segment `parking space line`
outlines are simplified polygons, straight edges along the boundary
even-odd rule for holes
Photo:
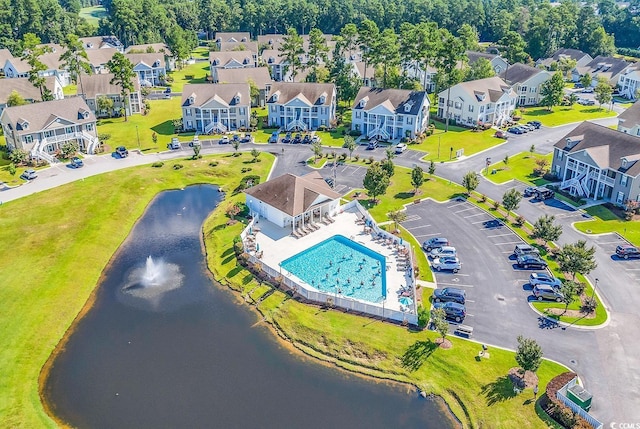
[[[467,287],[471,288],[475,286],[473,285],[467,285],[456,283],[450,283],[438,282],[438,285],[452,286],[461,287]]]
[[[508,236],[512,235],[512,233],[507,233],[505,234],[492,235],[485,237],[488,238],[493,238],[497,237]]]
[[[497,245],[506,245],[519,244],[523,242],[521,241],[515,241],[511,242],[495,243],[492,244]]]
[[[465,302],[468,303],[473,303],[476,301],[474,300],[465,299]]]
[[[500,253],[507,254],[513,254],[513,251],[503,251]]]
[[[407,216],[406,219],[402,222],[409,222],[422,219],[419,215],[409,215],[411,216]]]
[[[625,269],[625,271],[640,271],[640,268],[628,268],[630,269]]]
[[[493,219],[486,219],[488,220],[484,220],[472,222],[472,224],[475,224],[484,223]]]
[[[434,233],[418,235],[415,235],[416,238],[421,237],[428,237],[441,235],[441,233],[437,232],[439,233]]]
[[[596,241],[599,245],[603,245],[616,244],[623,242],[626,242],[623,240],[617,240],[619,241],[607,242],[600,242]]]
[[[467,218],[483,215],[485,215],[485,213],[483,212],[475,214],[471,215],[465,216],[462,218]]]
[[[459,210],[454,212],[454,214],[456,214],[466,211],[471,210],[475,210],[478,208],[471,206],[473,207],[470,207],[465,209]]]
[[[461,202],[456,204],[446,207],[448,208],[446,209],[450,209],[452,208],[460,205],[467,204],[466,202]]]
[[[428,227],[432,226],[430,225],[424,225],[422,226],[417,226],[408,228],[412,230],[416,229]]]

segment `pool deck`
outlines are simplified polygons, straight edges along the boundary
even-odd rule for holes
[[[354,207],[335,216],[334,222],[328,225],[318,224],[319,229],[301,238],[297,238],[291,235],[291,228],[282,228],[262,218],[255,225],[254,230],[262,262],[275,269],[280,270],[280,263],[288,258],[306,250],[323,241],[336,235],[342,235],[384,256],[387,262],[386,278],[387,296],[384,304],[385,308],[400,311],[406,311],[411,314],[415,314],[415,299],[412,295],[414,303],[408,307],[400,304],[401,293],[407,289],[412,290],[411,275],[407,272],[398,269],[398,252],[394,245],[388,246],[375,241],[373,234],[364,232],[364,225],[355,224],[361,214]],[[318,290],[282,268],[282,274],[294,280],[299,284],[311,290]],[[382,302],[372,303],[367,303],[383,307]]]

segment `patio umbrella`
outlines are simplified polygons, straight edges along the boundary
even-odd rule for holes
[[[399,302],[401,305],[408,306],[413,304],[413,300],[411,298],[405,297],[403,297],[399,299]]]
[[[256,251],[259,251],[260,247],[259,248],[259,243],[256,243]]]

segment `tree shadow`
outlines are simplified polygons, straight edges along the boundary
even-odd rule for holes
[[[163,122],[155,125],[150,129],[160,135],[172,135],[175,133],[173,124],[172,120],[167,120]]]
[[[396,199],[407,199],[415,197],[415,194],[412,192],[400,192],[394,195],[395,200]]]
[[[412,371],[419,369],[426,360],[438,347],[438,345],[430,340],[424,341],[417,341],[406,350],[402,357],[402,366]]]
[[[491,406],[495,404],[512,398],[516,396],[512,382],[507,375],[495,379],[497,380],[481,387],[481,393],[487,398],[487,405]]]

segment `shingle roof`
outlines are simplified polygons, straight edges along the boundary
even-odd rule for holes
[[[261,57],[266,64],[269,65],[276,64],[280,64],[283,60],[284,59],[280,56],[281,52],[276,49],[266,49],[262,51]]]
[[[263,89],[268,84],[274,83],[267,67],[248,67],[250,68],[232,69],[220,69],[217,71],[218,75],[218,83],[248,83],[250,78],[255,83],[257,87]]]
[[[585,121],[558,141],[554,146],[573,154],[584,151],[597,163],[600,168],[607,168],[621,172],[634,177],[640,175],[640,161],[630,159],[640,159],[640,138],[589,122]],[[622,158],[626,158],[628,162],[626,167],[622,169],[621,162]],[[578,142],[572,147],[568,146],[569,142]]]
[[[243,47],[242,51],[250,51],[255,54],[259,53],[258,52],[258,43],[254,41],[249,41],[245,42],[219,42],[220,47],[220,51],[230,51],[239,50],[239,48]]]
[[[533,67],[520,63],[516,63],[511,65],[503,72],[499,76],[506,82],[511,85],[518,83],[522,83],[526,81],[532,77],[540,73],[544,73],[550,76],[549,72]]]
[[[335,92],[335,85],[326,83],[294,83],[276,82],[272,87],[272,92],[266,103],[272,103],[285,104],[297,97],[305,99],[312,105],[331,105],[332,99]],[[325,99],[324,103],[321,102],[321,95],[325,95]],[[273,98],[277,93],[277,101]]]
[[[469,64],[472,64],[481,58],[484,58],[490,61],[497,57],[498,55],[493,54],[474,51],[466,51],[466,54],[469,60]]]
[[[151,44],[130,45],[126,50],[127,53],[130,53],[131,51],[144,52],[146,53],[148,48],[152,48],[156,53],[163,53],[169,56],[173,56],[171,51],[166,44],[162,43],[149,43]]]
[[[283,43],[284,39],[282,34],[269,34],[265,35],[259,35],[257,38],[259,45],[266,45],[271,46],[270,50],[271,48],[277,50],[279,46]]]
[[[151,67],[152,67],[155,62],[159,61],[161,67],[164,67],[164,54],[160,53],[153,53],[133,54],[129,53],[124,55],[133,63],[134,67],[139,64],[143,63]]]
[[[57,100],[35,103],[19,106],[9,107],[4,110],[1,117],[3,123],[9,123],[17,135],[28,134],[44,129],[50,124],[56,122],[57,120],[68,121],[75,124],[81,124],[95,122],[95,116],[81,97],[71,97],[60,100]],[[17,124],[26,121],[30,124],[28,130],[23,130]],[[87,118],[83,117],[86,112]]]
[[[355,99],[353,106],[353,110],[361,110],[368,111],[380,105],[384,105],[388,109],[398,114],[407,114],[416,115],[419,113],[426,96],[426,92],[422,91],[416,91],[396,89],[389,89],[361,87]],[[366,101],[365,105],[361,107],[359,102],[364,99]],[[405,112],[405,104],[410,106],[409,112]]]
[[[319,172],[315,171],[303,176],[298,176],[288,173],[253,187],[245,190],[245,194],[252,196],[261,201],[285,213],[290,216],[296,216],[304,213],[310,210],[318,198],[324,196],[325,200],[333,200],[341,197],[341,195],[332,190],[324,180]]]
[[[8,49],[0,49],[0,68],[3,68],[5,64],[7,59],[10,59],[14,57]]]
[[[618,116],[618,119],[624,122],[623,126],[626,128],[631,128],[635,125],[640,125],[640,102],[636,102],[633,104]]]
[[[244,40],[245,41],[250,41],[250,32],[216,32],[215,37],[216,42],[223,42],[234,41],[230,39],[234,39],[239,42]]]
[[[214,99],[220,103],[230,106],[239,105],[250,105],[251,102],[249,85],[245,83],[231,83],[229,84],[188,84],[184,86],[182,93],[182,106],[187,106],[200,107]],[[234,99],[236,95],[240,95],[240,99],[238,103]],[[190,97],[193,97],[193,102],[189,101]]]
[[[113,55],[119,51],[115,48],[104,48],[100,49],[96,49],[86,50],[89,61],[90,64],[95,67],[98,67],[105,64],[112,59]]]
[[[217,51],[209,53],[209,63],[217,67],[223,67],[230,62],[233,61],[237,62],[241,64],[252,65],[254,64],[253,55],[251,51],[246,50],[244,51]],[[218,64],[213,64],[216,60]]]
[[[478,101],[482,101],[482,97],[489,95],[489,100],[486,101],[496,102],[506,92],[515,97],[515,93],[506,82],[503,81],[500,77],[494,76],[494,77],[459,83],[457,85],[470,95],[474,96]]]
[[[123,46],[119,39],[112,35],[110,36],[103,36],[83,37],[79,39],[83,44],[86,50],[97,49],[103,49],[106,45],[110,45],[110,47],[116,47],[120,48]]]
[[[0,104],[5,104],[9,96],[13,90],[17,91],[24,99],[28,100],[41,101],[41,95],[39,89],[34,86],[27,78],[14,78],[12,79],[0,79]],[[49,90],[53,92],[55,88],[55,82],[56,78],[53,76],[45,77],[45,85]]]
[[[353,63],[355,66],[358,72],[360,77],[364,77],[365,75],[365,62],[361,61],[357,61]],[[375,77],[375,68],[369,64],[367,64],[366,71],[366,76],[371,79],[373,80]]]
[[[77,94],[80,96],[84,88],[85,97],[89,99],[93,99],[100,95],[120,94],[121,90],[120,86],[110,83],[110,82],[114,75],[112,74],[96,74],[88,76],[83,74],[82,78],[82,86],[78,83],[77,90]],[[140,86],[137,77],[133,77],[131,80],[135,91],[140,91]]]
[[[616,76],[618,74],[631,64],[623,59],[622,58],[618,58],[602,56],[597,56],[585,66],[592,75],[598,75],[605,76],[609,78]]]

